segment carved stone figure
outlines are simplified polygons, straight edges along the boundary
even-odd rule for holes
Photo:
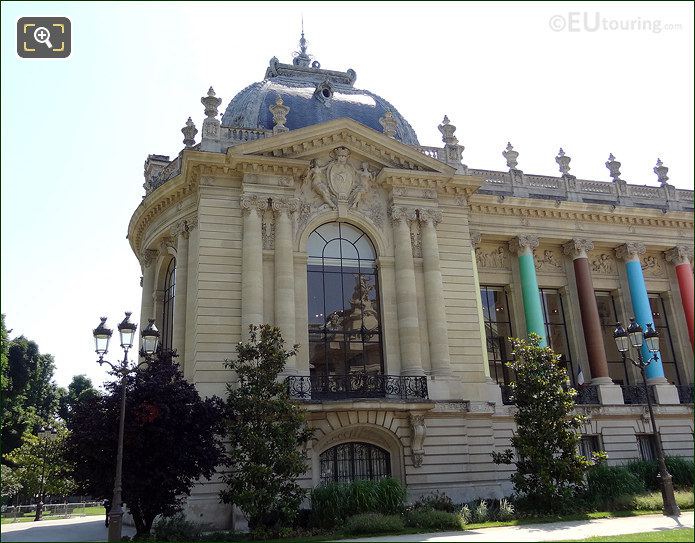
[[[553,250],[547,249],[543,251],[543,255],[536,257],[535,263],[535,267],[537,271],[555,272],[562,270],[562,263],[556,255]]]
[[[362,162],[362,169],[358,171],[355,167],[348,162],[350,150],[345,147],[338,147],[331,152],[331,160],[324,166],[320,166],[316,160],[312,160],[305,180],[330,208],[336,208],[339,203],[347,203],[350,208],[357,208],[370,188],[370,184],[375,175],[370,171],[366,162]]]
[[[601,253],[597,258],[591,260],[591,265],[592,271],[599,274],[610,275],[616,275],[617,271],[616,262],[611,255],[605,253]]]
[[[482,268],[503,269],[509,268],[510,264],[508,251],[503,246],[499,246],[491,251],[485,251],[482,247],[476,248],[476,258],[478,267]]]
[[[411,412],[410,415],[411,430],[412,434],[411,440],[412,458],[413,465],[416,467],[420,467],[422,465],[425,453],[424,442],[426,435],[426,431],[425,418],[424,414]]]
[[[665,277],[665,268],[658,257],[652,255],[648,255],[641,259],[641,265],[643,272],[645,276],[654,277]]]

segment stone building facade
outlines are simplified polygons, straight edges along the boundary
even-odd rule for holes
[[[616,323],[635,315],[640,324],[655,323],[661,338],[660,362],[650,365],[648,375],[664,448],[669,455],[693,454],[693,192],[671,186],[661,160],[656,165],[657,186],[635,185],[620,179],[620,163],[611,155],[606,165],[611,181],[583,180],[569,173],[571,159],[561,148],[556,158],[560,175],[532,175],[519,170],[519,154],[510,143],[502,152],[507,169],[493,172],[466,166],[453,124],[445,117],[440,126],[442,147],[421,147],[411,126],[385,99],[354,87],[356,72],[327,70],[307,56],[305,42],[291,65],[272,59],[263,80],[239,92],[219,120],[220,100],[212,89],[201,100],[205,110],[200,142],[191,118],[182,129],[185,147],[175,158],[150,154],[145,164],[145,196],[131,218],[127,237],[143,269],[141,327],[154,317],[165,345],[176,348],[186,377],[205,395],[220,394],[235,377],[223,366],[251,324],[270,323],[280,326],[287,341],[301,346],[284,371],[291,393],[306,409],[315,434],[307,449],[308,469],[302,481],[308,487],[326,481],[390,475],[405,481],[411,497],[437,489],[458,501],[509,494],[508,467],[494,465],[491,452],[507,448],[515,425],[507,391],[513,376],[503,363],[511,357],[508,337],[536,332],[564,358],[571,383],[578,389],[579,410],[588,414],[583,449],[604,448],[613,464],[652,454],[645,401],[636,369],[620,360],[611,335]],[[220,526],[232,522],[230,509],[218,503],[219,481],[199,483],[188,503],[196,519]]]

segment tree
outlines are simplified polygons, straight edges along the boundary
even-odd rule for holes
[[[8,464],[7,454],[21,445],[23,433],[28,432],[33,433],[40,426],[53,425],[57,404],[57,388],[53,380],[55,365],[52,355],[41,354],[36,343],[21,336],[10,341],[3,314],[2,319],[2,344],[0,348],[1,359],[0,364],[2,396],[2,462]]]
[[[64,458],[64,449],[67,432],[63,427],[57,429],[57,433],[55,439],[43,439],[36,435],[24,433],[21,446],[10,453],[9,458],[17,467],[15,474],[25,497],[35,498],[39,501],[45,501],[45,496],[64,497],[72,493],[75,488],[74,482],[69,475],[69,470]]]
[[[272,529],[292,521],[306,492],[297,484],[296,479],[306,471],[304,447],[312,434],[306,424],[303,410],[290,400],[286,386],[277,380],[288,358],[296,355],[296,344],[291,352],[284,349],[284,342],[278,328],[263,324],[262,327],[250,326],[250,341],[236,346],[237,360],[226,361],[226,366],[235,371],[239,381],[237,387],[228,384],[228,396],[225,408],[225,437],[229,444],[224,463],[230,470],[222,477],[228,488],[221,492],[222,501],[239,506],[247,516],[251,530],[261,527]]]
[[[84,374],[73,376],[72,380],[68,386],[67,390],[61,387],[58,390],[58,408],[57,412],[60,417],[66,424],[69,429],[71,427],[72,417],[72,413],[79,402],[85,401],[90,397],[99,395],[98,390],[94,388],[91,380]]]
[[[578,430],[584,417],[573,412],[576,391],[571,388],[566,370],[559,357],[549,347],[540,347],[540,336],[531,333],[528,340],[512,339],[514,360],[508,364],[516,372],[516,382],[511,384],[511,394],[517,410],[514,416],[518,428],[511,441],[516,453],[509,449],[502,453],[493,453],[493,461],[498,464],[516,464],[516,471],[511,477],[515,489],[525,506],[541,511],[559,511],[583,488],[585,472],[594,462],[579,455],[578,448],[580,437]]]
[[[3,505],[7,502],[21,490],[21,483],[18,477],[17,469],[3,464],[0,467],[0,485],[2,501]]]
[[[209,479],[220,460],[222,449],[217,437],[220,433],[221,407],[219,398],[201,399],[194,385],[186,381],[170,352],[159,352],[155,358],[135,375],[128,376],[127,383],[122,489],[124,501],[134,520],[138,537],[148,534],[156,515],[171,515],[181,510],[185,496],[189,495],[194,482],[201,477]],[[91,396],[77,403],[72,414],[72,431],[67,443],[66,457],[71,465],[75,479],[85,493],[95,496],[112,498],[114,482],[121,395],[120,379],[105,385],[106,393],[102,396]]]

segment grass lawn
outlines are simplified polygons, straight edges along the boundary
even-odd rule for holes
[[[682,529],[664,530],[658,531],[628,534],[613,536],[600,536],[579,540],[572,541],[599,542],[689,542],[693,542],[695,535],[695,531],[691,528],[684,528]]]
[[[80,516],[105,515],[105,509],[101,506],[95,506],[91,507],[83,507],[75,508],[69,516]],[[35,511],[28,511],[16,519],[12,517],[3,517],[0,521],[1,524],[10,524],[16,522],[32,522],[35,515]],[[59,507],[57,511],[54,509],[48,512],[48,515],[45,511],[41,520],[52,520],[64,518],[61,507]]]

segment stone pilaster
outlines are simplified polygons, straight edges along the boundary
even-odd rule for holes
[[[263,276],[262,261],[263,257],[262,234],[262,214],[269,204],[263,198],[253,194],[242,195],[240,204],[243,216],[242,260],[241,327],[241,336],[242,340],[248,339],[249,325],[259,325],[263,323]]]
[[[419,323],[417,308],[417,297],[413,255],[409,223],[416,218],[415,210],[401,207],[393,207],[391,211],[395,248],[395,267],[397,308],[399,339],[401,355],[401,374],[406,375],[424,375],[421,357]]]
[[[447,323],[442,282],[436,226],[442,219],[441,211],[434,209],[420,210],[419,217],[421,224],[422,250],[424,278],[425,304],[429,342],[430,359],[433,376],[451,376],[451,369]]]
[[[294,262],[292,242],[292,227],[291,214],[298,210],[298,199],[281,197],[272,199],[272,207],[275,217],[275,257],[274,261],[275,287],[274,303],[275,309],[275,323],[282,331],[286,349],[291,349],[295,342],[295,295]],[[293,356],[287,362],[285,373],[296,373],[296,360]]]
[[[172,235],[176,237],[176,277],[174,307],[173,330],[172,345],[179,355],[178,362],[183,365],[185,352],[187,300],[189,239],[190,227],[188,221],[182,220],[173,230]]]
[[[140,260],[143,268],[142,294],[141,299],[140,324],[139,329],[141,332],[148,324],[148,319],[155,317],[154,312],[155,269],[158,255],[158,250],[143,250]]]

